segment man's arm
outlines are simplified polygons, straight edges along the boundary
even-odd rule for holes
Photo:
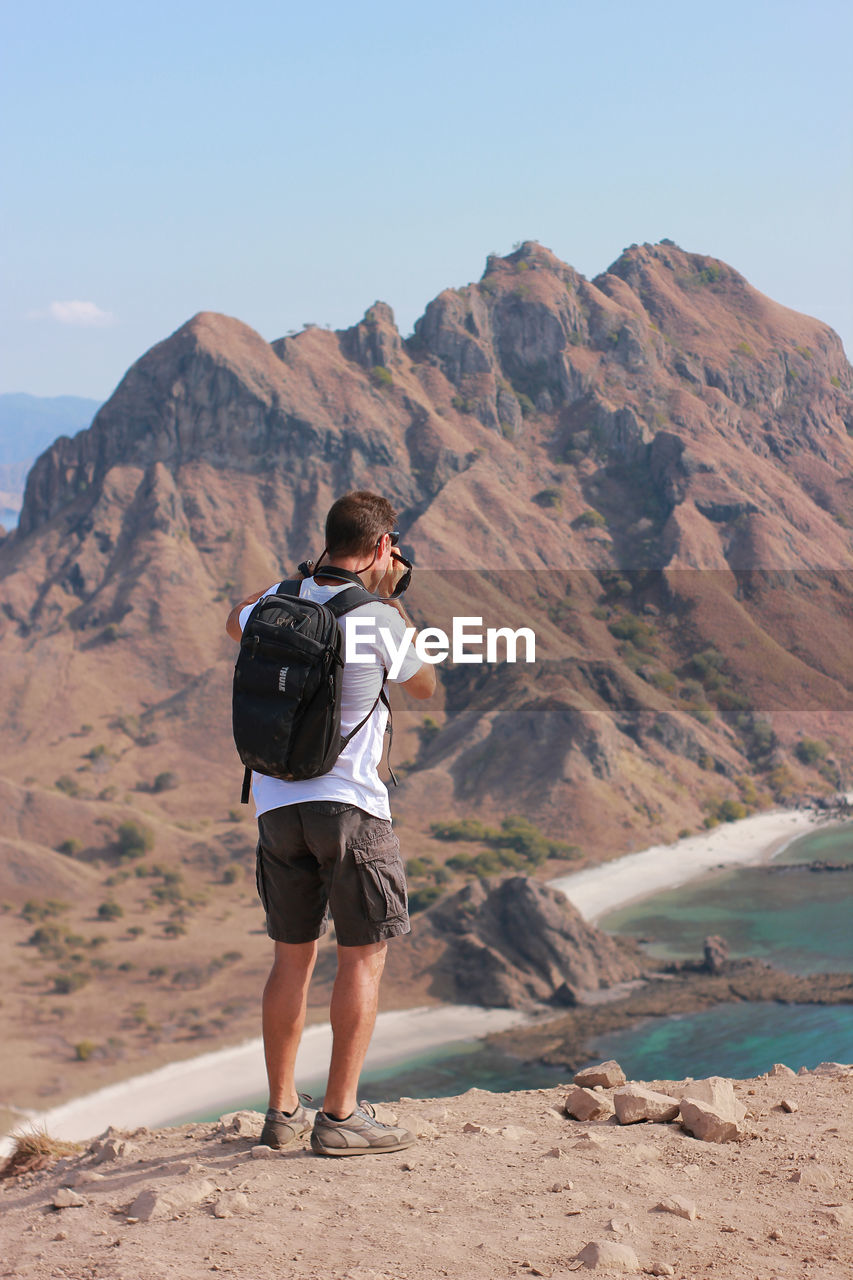
[[[241,638],[242,633],[239,622],[239,616],[242,611],[247,605],[254,604],[269,588],[264,588],[243,600],[234,607],[229,614],[225,628],[227,635],[234,641],[239,643]]]
[[[424,663],[408,680],[399,682],[399,687],[418,700],[426,700],[433,696],[437,687],[437,678],[434,664]],[[393,600],[389,599],[386,603],[394,608],[401,616],[406,626],[414,626],[405,610],[400,599]]]

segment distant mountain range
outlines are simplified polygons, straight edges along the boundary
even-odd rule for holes
[[[0,394],[0,525],[10,528],[17,520],[23,496],[25,477],[35,458],[61,435],[72,436],[90,424],[100,405],[100,401],[74,396],[40,397],[22,393]]]

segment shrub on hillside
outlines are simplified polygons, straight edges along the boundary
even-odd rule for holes
[[[117,836],[120,857],[130,859],[140,858],[154,847],[154,835],[149,829],[132,820],[128,820],[119,825]]]

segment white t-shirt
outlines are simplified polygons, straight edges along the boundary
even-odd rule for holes
[[[378,773],[387,718],[387,708],[379,701],[365,725],[359,730],[341,753],[332,769],[320,777],[298,781],[286,781],[254,772],[252,778],[252,792],[257,816],[275,808],[306,801],[327,800],[352,804],[375,816],[390,819],[388,792]],[[372,661],[345,663],[342,680],[341,727],[344,736],[362,720],[378,697],[382,684],[382,671],[390,669],[393,657],[379,632],[380,625],[392,633],[394,646],[400,646],[406,626],[400,614],[393,606],[368,601],[338,619],[345,641],[350,620],[357,617],[374,619],[373,637],[361,631],[358,638],[358,652]],[[300,596],[323,604],[350,584],[318,585],[311,578],[301,583]],[[402,683],[412,677],[423,665],[410,645],[395,680]],[[254,605],[248,605],[239,614],[239,624],[242,631]],[[271,594],[279,584],[275,583],[266,592]]]

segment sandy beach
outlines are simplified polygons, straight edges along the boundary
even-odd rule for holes
[[[759,863],[779,854],[791,841],[816,828],[821,819],[813,810],[782,810],[757,814],[666,845],[660,845],[551,880],[548,884],[564,893],[588,922],[594,923],[611,911],[650,895],[677,887],[714,869]]]
[[[184,1060],[67,1102],[49,1111],[28,1117],[27,1125],[45,1126],[55,1136],[73,1140],[91,1137],[111,1124],[123,1128],[164,1125],[196,1115],[231,1109],[238,1100],[264,1093],[266,1084],[261,1039],[257,1038],[240,1045]],[[564,893],[591,923],[610,911],[638,899],[682,884],[718,867],[744,865],[770,859],[794,839],[815,828],[820,818],[811,810],[789,810],[758,814],[667,845],[660,845],[550,881],[551,885]],[[468,1041],[520,1024],[526,1016],[518,1011],[448,1005],[380,1014],[367,1062],[367,1069],[391,1065],[444,1045]],[[306,1029],[298,1062],[298,1072],[304,1079],[322,1074],[328,1064],[332,1029],[325,1023]],[[0,1142],[0,1155],[11,1146],[8,1139]]]

